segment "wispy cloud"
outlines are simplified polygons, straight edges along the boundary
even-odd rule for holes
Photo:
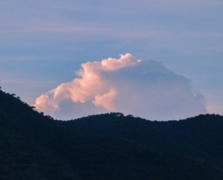
[[[7,79],[1,78],[0,81],[0,83],[11,83],[16,84],[14,83],[19,84],[29,84],[29,85],[33,84],[33,81],[27,81],[21,80]],[[55,82],[51,81],[35,81],[35,86],[40,86],[41,83],[43,85],[48,84],[55,84]]]
[[[53,8],[60,9],[74,10],[102,13],[107,13],[114,12],[117,14],[125,14],[123,13],[130,14],[140,12],[140,11],[145,10],[152,12],[157,11],[161,12],[170,11],[175,11],[190,10],[190,9],[198,6],[207,5],[214,5],[218,4],[219,5],[223,4],[221,0],[212,0],[214,1],[206,0],[184,0],[180,1],[176,0],[167,0],[169,1],[163,0],[140,0],[136,2],[137,1],[131,0],[112,0],[104,1],[100,0],[96,1],[93,2],[89,0],[88,3],[82,1],[78,1],[74,3],[68,2],[59,3],[55,5],[54,3],[52,6]],[[127,11],[127,9],[130,9],[131,7],[131,11]]]
[[[6,62],[15,61],[13,62],[18,61],[25,61],[40,60],[54,60],[60,58],[64,56],[64,54],[55,53],[51,55],[33,56],[35,55],[22,55],[24,56],[18,55],[10,55],[0,56],[0,62]]]

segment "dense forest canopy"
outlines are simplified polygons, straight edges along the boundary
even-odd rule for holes
[[[127,180],[143,179],[163,180],[167,179],[174,180],[211,180],[223,180],[223,146],[222,142],[223,136],[223,117],[219,115],[201,115],[183,120],[177,121],[150,121],[129,115],[125,116],[120,113],[113,113],[89,116],[74,120],[66,121],[55,120],[51,117],[38,112],[34,108],[23,102],[14,94],[5,93],[0,89],[0,179],[5,180],[62,180],[60,179],[69,180]]]

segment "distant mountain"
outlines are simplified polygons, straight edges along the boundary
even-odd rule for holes
[[[0,179],[3,180],[108,180],[146,180],[150,179],[157,180],[211,180],[223,180],[223,172],[221,168],[221,144],[215,147],[222,137],[218,132],[221,127],[221,116],[215,116],[218,120],[209,123],[208,115],[195,117],[195,119],[190,119],[178,122],[152,122],[129,116],[126,117],[118,113],[91,116],[72,121],[57,121],[52,118],[36,111],[13,94],[9,94],[0,90]],[[204,144],[205,140],[199,142],[201,138],[208,138],[212,140],[213,147],[208,149]],[[205,136],[200,134],[205,134],[207,129],[215,131]],[[182,136],[182,134],[189,130],[193,131]],[[220,139],[214,140],[212,139],[218,135]],[[197,133],[196,137],[194,134],[195,130]],[[200,122],[201,129],[198,128]],[[203,147],[204,151],[200,154]],[[218,121],[218,125],[212,125],[217,123]],[[179,127],[179,130],[174,129]],[[215,155],[213,151],[215,148]]]

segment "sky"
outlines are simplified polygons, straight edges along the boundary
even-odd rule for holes
[[[18,1],[12,0],[0,0],[0,85],[4,91],[14,93],[30,105],[38,104],[39,110],[59,118],[63,119],[110,111],[119,111],[151,119],[178,119],[202,113],[212,113],[223,114],[223,25],[222,21],[223,13],[223,0],[184,0],[180,1],[174,0],[140,0],[136,1],[128,0],[109,0],[105,1],[99,0],[74,1],[68,0],[42,0],[36,1],[22,0]],[[94,94],[86,95],[85,100],[78,97],[76,101],[72,94],[79,93],[85,91],[83,87],[77,90],[74,81],[87,82],[84,75],[92,68],[91,75],[97,75],[106,91],[99,88]],[[133,100],[134,94],[138,95],[138,104],[134,101],[136,106],[131,106],[128,100]],[[58,96],[54,93],[65,85],[65,91],[59,91],[64,96]],[[112,66],[113,70],[103,69],[103,59],[108,67]],[[134,64],[122,64],[123,57]],[[92,81],[86,87],[97,86],[96,81]],[[143,77],[141,71],[144,67],[148,67]],[[182,108],[176,111],[174,104]],[[151,101],[151,97],[157,97],[156,101]],[[152,90],[156,91],[155,95],[151,95]],[[194,108],[194,112],[190,111],[190,106]],[[74,89],[67,88],[70,84]],[[121,99],[124,104],[116,101]],[[129,87],[124,92],[123,87]],[[110,106],[103,103],[110,102]],[[152,76],[151,71],[157,75]],[[109,57],[113,59],[111,64]],[[197,102],[197,110],[194,106]],[[66,96],[68,91],[70,95]]]

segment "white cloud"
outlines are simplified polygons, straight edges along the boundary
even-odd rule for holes
[[[185,118],[191,116],[197,115],[201,113],[207,113],[205,106],[205,99],[201,93],[194,95],[191,88],[190,81],[186,77],[179,75],[168,69],[160,61],[150,60],[143,61],[135,58],[129,53],[121,56],[120,59],[111,58],[105,59],[101,61],[89,62],[82,64],[82,69],[81,69],[75,73],[80,77],[74,79],[72,82],[64,83],[48,93],[37,98],[35,106],[36,106],[37,110],[42,111],[59,119],[72,119],[87,115],[114,111],[141,117],[153,120],[164,120]],[[54,95],[50,100],[49,96],[50,94]]]
[[[222,114],[223,110],[222,106],[215,105],[211,104],[208,103],[206,108],[210,114]]]
[[[54,104],[49,98],[47,95],[41,95],[41,96],[37,98],[35,104],[36,102],[35,106],[39,109],[38,110],[42,112],[43,111],[48,113],[46,114],[51,114],[51,115],[58,109],[58,105]]]

